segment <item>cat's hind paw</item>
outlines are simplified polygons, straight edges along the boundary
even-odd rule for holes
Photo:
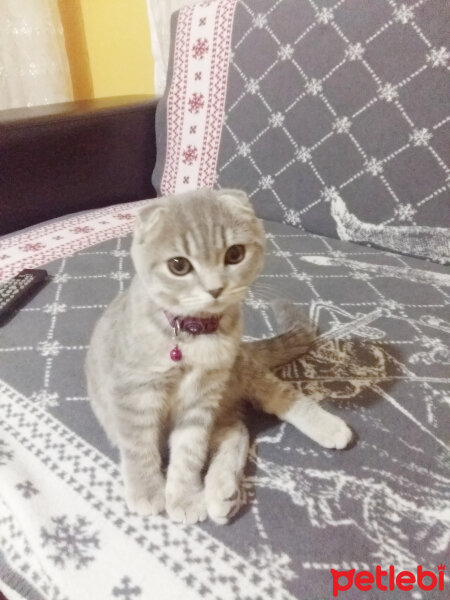
[[[343,449],[347,447],[353,438],[353,434],[351,429],[342,419],[330,413],[323,412],[318,421],[304,429],[304,432],[312,439],[325,448],[330,449]]]
[[[205,486],[205,495],[208,514],[211,520],[218,524],[222,525],[227,524],[231,517],[235,515],[239,509],[241,504],[241,499],[239,481],[234,473],[227,476],[215,477],[206,477]]]

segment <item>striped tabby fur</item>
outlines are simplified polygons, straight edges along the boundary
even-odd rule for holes
[[[226,523],[239,507],[239,486],[248,451],[248,433],[242,419],[243,398],[250,398],[256,406],[289,422],[323,446],[329,448],[344,448],[350,440],[351,432],[344,422],[301,394],[294,386],[277,378],[270,369],[287,362],[304,352],[312,334],[301,327],[292,327],[274,339],[241,344],[242,322],[240,303],[262,267],[264,252],[264,230],[245,194],[236,190],[201,190],[154,201],[140,213],[133,238],[132,253],[136,274],[129,289],[115,299],[102,316],[95,327],[86,361],[88,387],[93,409],[112,442],[119,447],[127,503],[130,510],[142,514],[156,514],[165,509],[174,521],[193,523],[209,517],[217,523]],[[175,341],[164,310],[180,316],[222,315],[217,333],[195,336],[182,332],[177,340],[184,358],[177,364],[168,357]],[[194,270],[182,276],[170,273],[167,260],[182,256],[191,262]],[[236,264],[224,264],[225,252],[233,245],[244,245],[245,257]],[[292,325],[297,319],[291,308],[281,302],[276,311]],[[170,457],[165,475],[162,468],[161,445],[169,445]],[[224,288],[216,299],[210,291]]]

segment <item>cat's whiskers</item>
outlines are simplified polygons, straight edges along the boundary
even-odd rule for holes
[[[254,291],[253,292],[261,290],[262,291],[267,291],[276,294],[278,293],[278,289],[274,286],[272,284],[266,283],[259,281],[255,281],[257,282],[254,282],[250,289],[250,291]]]
[[[238,296],[242,296],[246,293],[248,288],[245,286],[241,286],[236,288],[235,288],[227,292],[226,297],[225,295],[226,298]]]
[[[234,288],[226,290],[220,298],[220,302],[221,301],[225,303],[230,300],[235,301],[236,297],[243,296],[247,290],[247,286],[239,286]],[[180,304],[184,307],[190,308],[195,307],[202,307],[205,303],[205,296],[194,295],[196,296],[191,296],[185,297],[180,300]],[[206,298],[206,302],[210,304],[209,298]]]
[[[260,299],[264,300],[269,303],[282,295],[286,299],[292,300],[294,303],[297,299],[293,293],[286,293],[285,289],[281,295],[280,293],[280,289],[270,284],[264,283],[260,281],[255,281],[249,290],[249,293],[253,295],[256,299]]]
[[[271,293],[267,291],[260,291],[250,290],[249,297],[252,299],[262,300],[266,302],[269,302],[275,299],[275,298],[280,295],[278,294]]]

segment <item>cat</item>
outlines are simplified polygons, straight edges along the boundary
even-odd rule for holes
[[[278,379],[270,370],[304,353],[311,340],[311,331],[296,321],[296,309],[281,300],[276,308],[279,320],[288,329],[277,337],[248,343],[241,343],[242,321],[240,304],[263,265],[265,238],[264,229],[244,191],[228,189],[217,191],[202,189],[152,201],[138,215],[131,248],[136,273],[128,290],[118,296],[106,310],[95,327],[86,360],[88,390],[94,412],[112,442],[119,447],[126,502],[130,511],[144,515],[157,514],[165,509],[174,522],[193,523],[209,518],[219,524],[225,524],[239,509],[240,481],[247,458],[248,434],[242,415],[245,397],[256,407],[290,423],[324,447],[341,449],[347,446],[352,437],[351,429],[338,417],[327,412],[312,398],[305,397],[291,384]],[[166,476],[162,471],[161,444],[167,441],[170,453]]]

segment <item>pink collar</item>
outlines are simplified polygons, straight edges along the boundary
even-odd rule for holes
[[[183,317],[179,317],[167,311],[163,311],[171,327],[175,330],[186,332],[192,335],[210,334],[216,332],[219,326],[221,317],[220,315],[204,318],[189,316]],[[177,331],[175,331],[176,335]]]

